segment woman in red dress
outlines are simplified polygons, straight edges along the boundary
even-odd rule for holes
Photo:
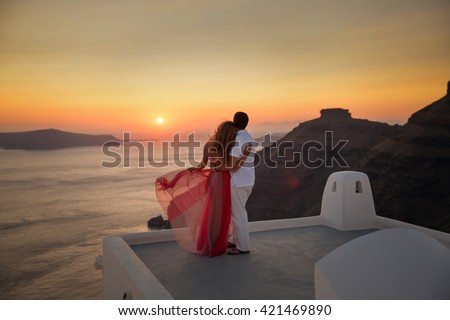
[[[226,253],[231,216],[230,171],[238,169],[244,157],[231,169],[229,153],[234,144],[236,135],[238,130],[232,121],[226,121],[219,125],[215,133],[204,146],[202,161],[198,167],[180,171],[175,171],[158,178],[155,183],[156,195],[170,222],[176,239],[185,250],[199,255],[216,256]],[[208,163],[210,168],[206,168]]]

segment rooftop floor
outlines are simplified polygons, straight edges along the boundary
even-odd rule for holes
[[[176,299],[227,300],[233,299],[260,300],[285,300],[314,299],[314,266],[317,261],[341,245],[351,240],[374,231],[376,229],[356,231],[341,231],[325,226],[303,227],[250,233],[252,249],[252,254],[236,256],[224,255],[212,258],[191,254],[183,251],[174,241],[151,243],[130,246],[133,250],[172,296]]]

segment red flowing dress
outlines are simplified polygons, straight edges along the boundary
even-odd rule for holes
[[[155,183],[156,196],[171,223],[175,237],[180,245],[187,251],[200,255],[217,256],[226,253],[231,214],[230,175],[229,171],[220,171],[216,172],[208,169],[200,170],[185,170],[172,172],[158,178]]]

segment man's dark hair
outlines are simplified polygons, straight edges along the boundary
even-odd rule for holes
[[[246,113],[242,112],[236,112],[233,120],[234,123],[238,129],[242,130],[246,128],[249,121],[248,115]]]

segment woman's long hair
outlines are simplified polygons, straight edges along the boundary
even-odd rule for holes
[[[226,158],[230,153],[232,147],[233,147],[236,137],[238,129],[232,121],[226,121],[221,123],[216,130],[214,135],[210,139],[210,141],[217,154],[224,158]]]

